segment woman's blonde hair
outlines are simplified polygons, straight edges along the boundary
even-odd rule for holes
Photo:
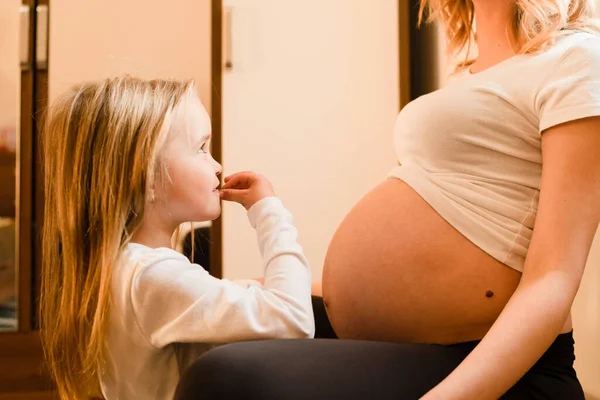
[[[568,32],[575,31],[600,32],[600,26],[597,20],[593,18],[594,6],[594,0],[514,0],[514,14],[512,23],[509,28],[507,34],[517,54],[534,53],[542,51],[553,43],[557,37]],[[464,64],[469,64],[468,57],[475,40],[474,23],[474,5],[472,0],[421,0],[419,15],[419,25],[422,21],[426,10],[428,11],[428,22],[437,21],[441,22],[445,30],[448,53],[456,55],[466,48],[466,58]]]
[[[174,109],[187,95],[193,93],[193,81],[144,80],[124,76],[83,85],[71,90],[56,101],[48,111],[42,143],[45,184],[45,207],[42,244],[42,281],[40,318],[42,343],[49,368],[62,399],[84,399],[101,397],[99,374],[106,373],[105,337],[110,301],[111,271],[122,250],[141,224],[146,203],[154,186],[166,169],[160,153],[168,134]]]

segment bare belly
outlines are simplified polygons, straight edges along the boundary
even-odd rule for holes
[[[425,202],[413,189],[399,179],[389,179],[368,193],[351,211],[340,225],[332,240],[326,257],[323,274],[323,295],[331,323],[340,338],[447,344],[479,339],[488,331],[517,287],[521,274],[491,257],[459,233]]]

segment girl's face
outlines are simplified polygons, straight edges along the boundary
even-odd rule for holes
[[[176,225],[189,221],[201,221],[214,220],[220,215],[221,209],[218,187],[220,182],[217,176],[221,173],[222,169],[221,165],[215,161],[210,153],[211,128],[209,116],[197,96],[192,96],[180,104],[175,111],[170,136],[165,146],[163,156],[167,157],[167,169],[170,179],[161,186],[164,190],[160,195],[163,210],[162,214]]]

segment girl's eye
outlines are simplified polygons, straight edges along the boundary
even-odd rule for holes
[[[209,151],[208,146],[205,142],[198,150],[198,153],[202,154],[210,152]]]

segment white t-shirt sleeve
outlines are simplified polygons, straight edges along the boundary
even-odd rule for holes
[[[251,223],[255,227],[265,268],[264,286],[257,282],[235,281],[214,278],[199,265],[190,263],[186,258],[174,252],[166,252],[164,256],[146,263],[139,264],[132,283],[131,295],[133,310],[142,333],[152,345],[159,348],[171,343],[225,343],[233,341],[278,338],[306,338],[314,336],[314,319],[312,309],[310,268],[300,246],[297,242],[297,232],[292,223],[292,217],[277,198],[262,199],[247,212]]]
[[[585,40],[568,50],[542,83],[537,94],[536,103],[540,124],[539,128],[541,132],[553,126],[566,122],[588,117],[600,116],[600,39],[593,37]]]

